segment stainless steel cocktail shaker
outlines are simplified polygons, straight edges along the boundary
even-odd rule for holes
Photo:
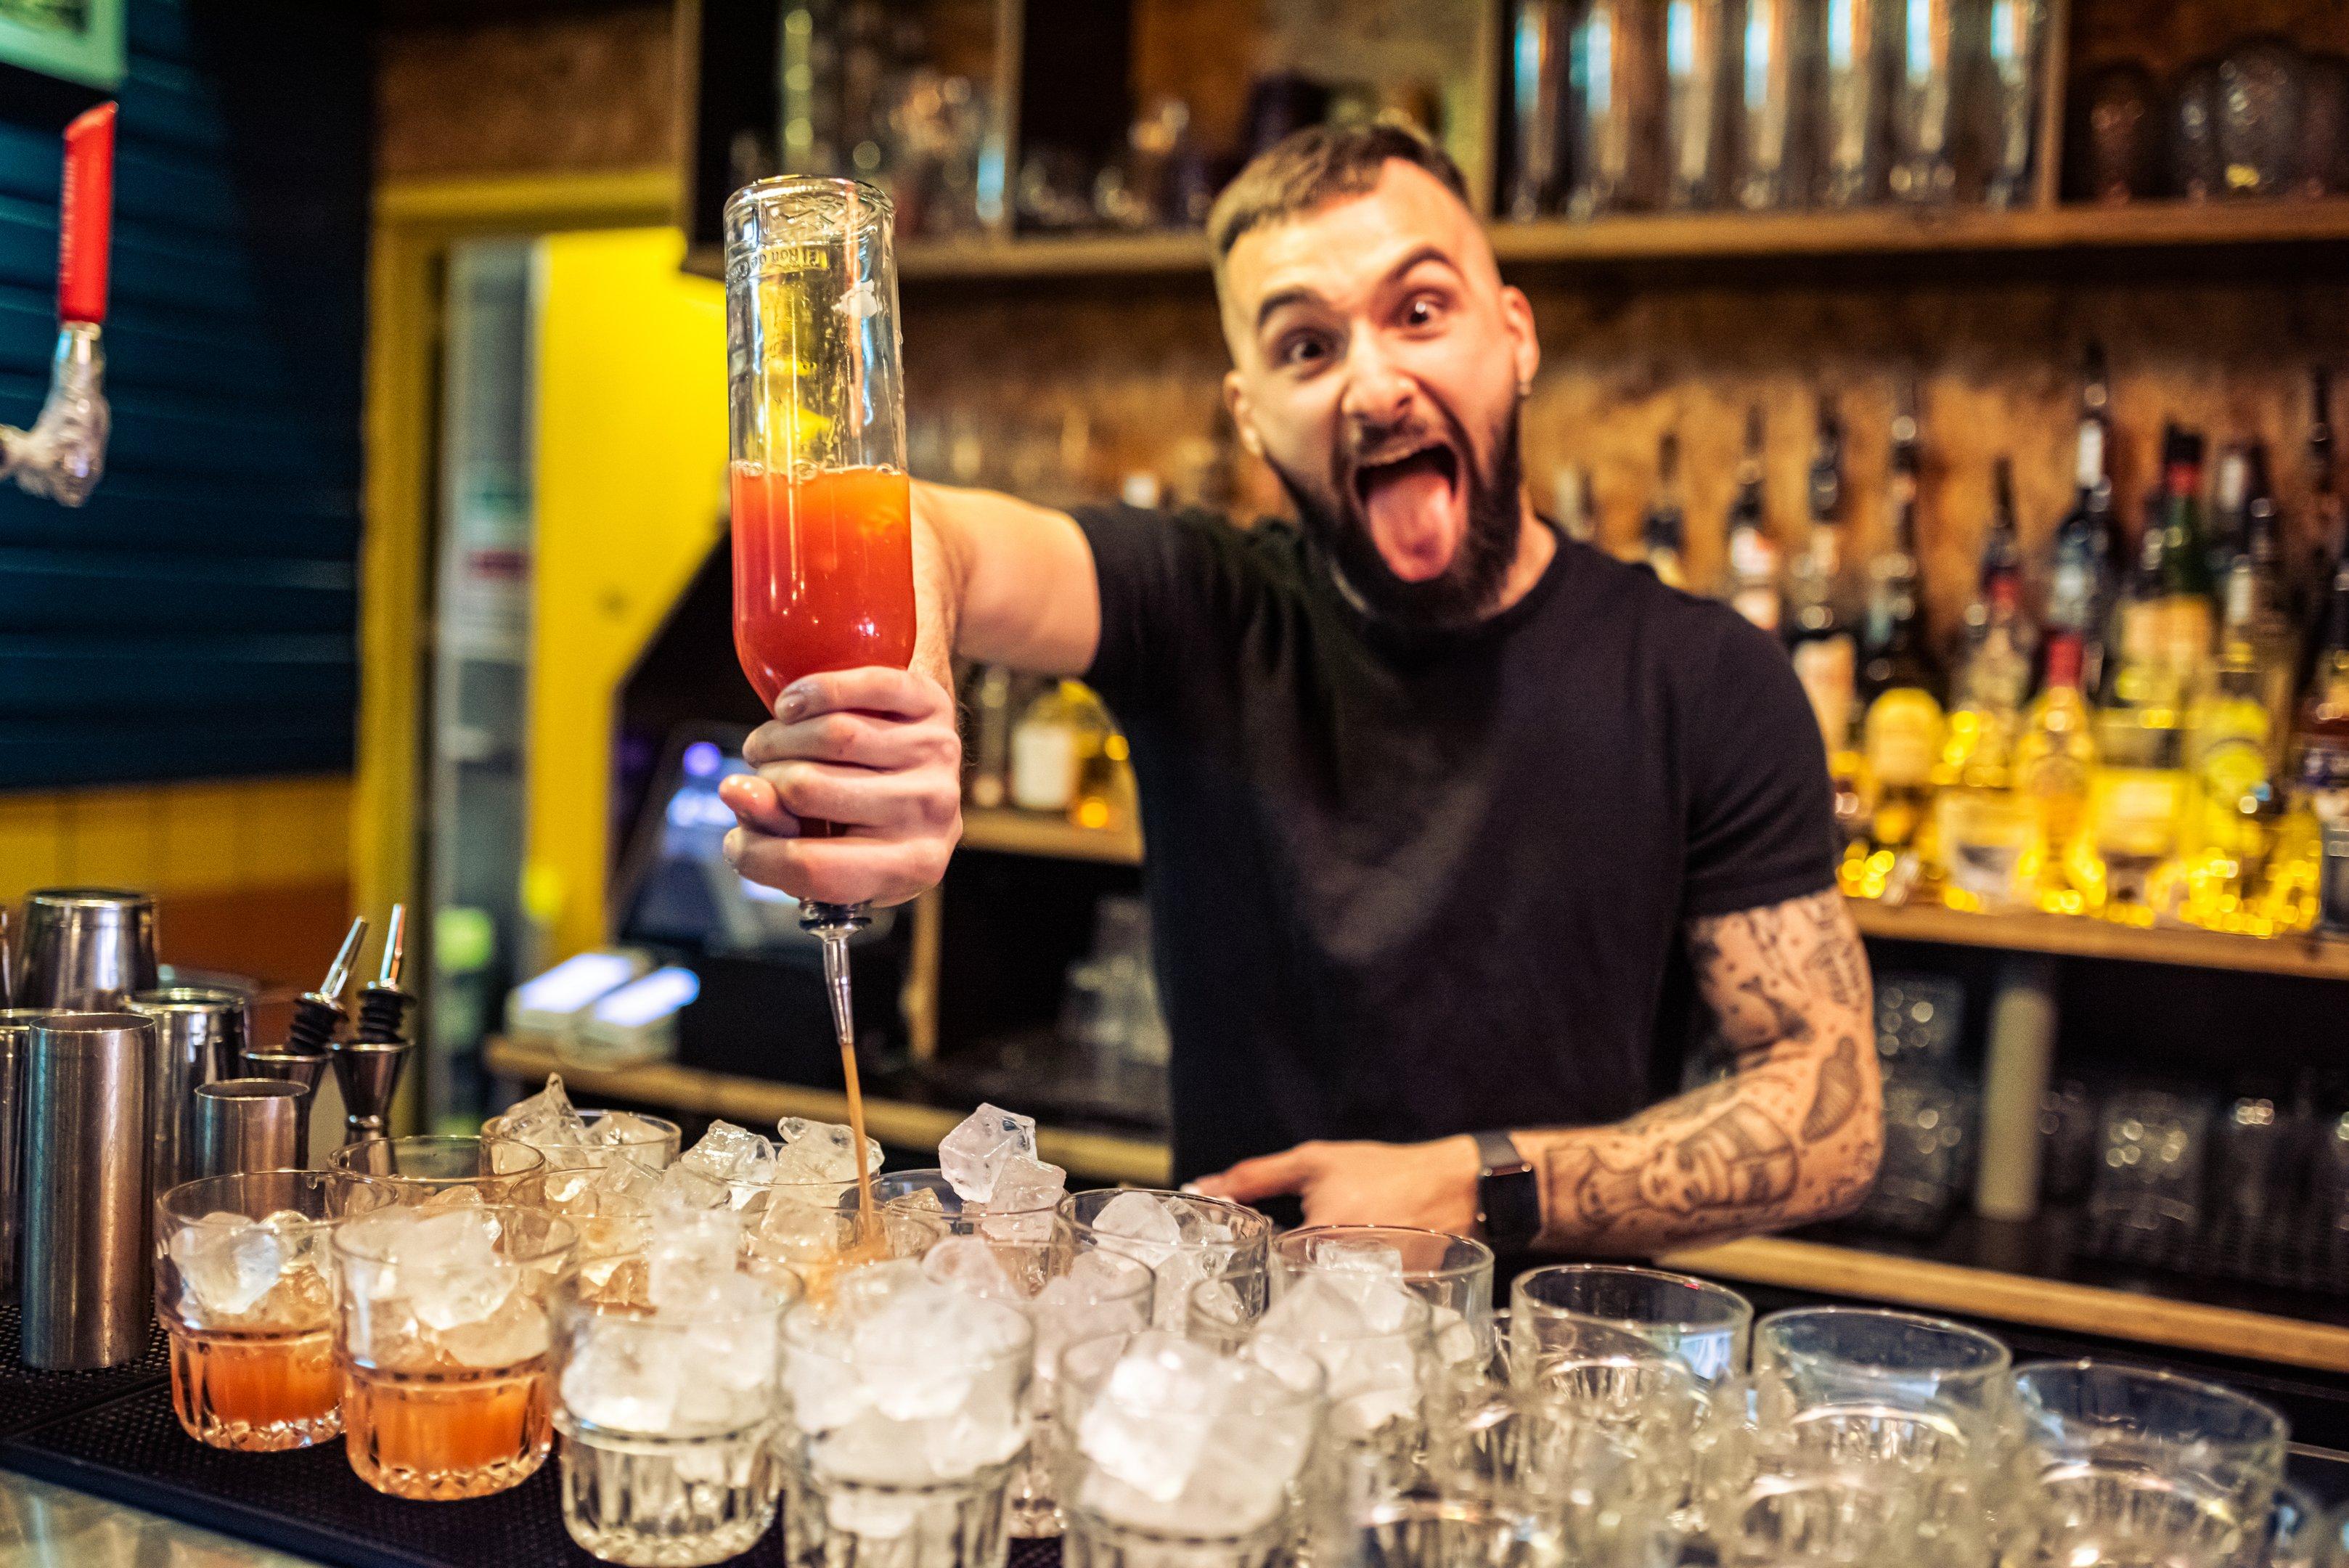
[[[153,1019],[122,1012],[54,1012],[33,1020],[27,1032],[25,1083],[23,1355],[26,1366],[46,1370],[84,1370],[119,1365],[141,1354],[154,1324],[149,1223],[150,1110],[156,1031]]]
[[[234,992],[191,987],[172,987],[135,993],[125,1009],[156,1021],[157,1052],[152,1080],[150,1187],[157,1195],[194,1177],[195,1089],[243,1071],[237,1061],[247,1037],[245,997]]]
[[[119,1006],[129,994],[157,986],[154,904],[147,894],[105,888],[61,888],[36,891],[27,898],[16,1002],[26,1006],[61,1009],[107,1010]]]

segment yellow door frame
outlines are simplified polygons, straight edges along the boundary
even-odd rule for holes
[[[353,891],[357,909],[377,911],[396,901],[416,903],[416,844],[421,779],[423,675],[426,647],[423,574],[433,513],[436,389],[443,261],[450,245],[466,239],[676,223],[678,201],[678,172],[664,168],[599,172],[393,182],[377,192],[370,250],[365,400],[358,717],[351,826]]]

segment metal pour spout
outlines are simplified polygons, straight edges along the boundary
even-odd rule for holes
[[[803,903],[801,919],[802,926],[820,940],[826,989],[834,1020],[836,1035],[844,1053],[853,1050],[854,1033],[849,947],[850,935],[870,925],[870,918],[866,905]]]

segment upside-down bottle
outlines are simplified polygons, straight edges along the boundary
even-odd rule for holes
[[[736,649],[747,677],[771,710],[786,686],[809,674],[869,666],[907,667],[916,647],[916,604],[891,202],[877,189],[852,181],[792,177],[758,182],[733,194],[724,211],[729,325],[730,466]],[[807,902],[802,922],[820,938],[859,1147],[864,1147],[849,992],[847,936],[866,920],[864,907]],[[810,821],[802,829],[812,837],[844,831]]]

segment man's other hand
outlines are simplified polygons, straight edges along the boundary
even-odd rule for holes
[[[1282,1153],[1246,1160],[1194,1184],[1204,1194],[1248,1204],[1271,1196],[1294,1194],[1301,1199],[1306,1224],[1371,1224],[1414,1227],[1464,1235],[1475,1233],[1477,1212],[1477,1181],[1483,1168],[1473,1138],[1455,1137],[1423,1143],[1307,1142]]]
[[[788,687],[778,699],[776,719],[752,732],[743,754],[758,773],[728,777],[719,795],[739,819],[724,844],[729,862],[744,877],[811,902],[895,904],[916,897],[940,880],[960,833],[961,752],[951,696],[936,680],[918,671],[873,667],[807,676]],[[809,836],[801,825],[810,821],[834,826],[833,836]]]

